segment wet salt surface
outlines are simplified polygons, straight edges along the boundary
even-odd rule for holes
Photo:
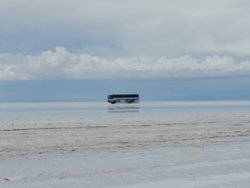
[[[250,101],[159,101],[157,102],[143,102],[136,104],[116,104],[112,105],[105,102],[61,102],[27,103],[0,103],[0,117],[4,116],[13,115],[46,115],[79,114],[83,115],[88,114],[95,114],[118,113],[141,112],[141,113],[150,112],[148,113],[169,112],[200,112],[223,111],[250,111]]]
[[[142,103],[138,105],[109,105],[102,103],[57,103],[1,104],[0,119],[0,187],[110,187],[178,187],[248,187],[250,180],[250,117],[249,102],[223,101],[217,102],[200,102],[148,103]]]

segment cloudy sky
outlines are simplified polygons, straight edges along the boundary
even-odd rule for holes
[[[44,89],[44,100],[52,98],[55,93],[52,88],[59,87],[65,92],[70,85],[75,85],[75,89],[81,83],[89,90],[85,91],[74,90],[64,98],[69,99],[78,92],[80,96],[94,96],[99,92],[93,87],[99,87],[106,84],[109,89],[104,92],[122,92],[145,91],[154,86],[155,91],[162,92],[161,99],[173,99],[168,96],[180,96],[175,99],[214,99],[217,95],[221,99],[227,99],[233,93],[232,99],[249,99],[250,92],[246,85],[250,82],[250,2],[246,0],[138,0],[42,0],[0,0],[0,91],[0,99],[11,101],[10,93],[31,93],[37,87],[37,83],[41,84]],[[137,84],[129,88],[132,79]],[[25,90],[15,85],[25,85]],[[216,93],[217,87],[221,88],[221,93]],[[49,85],[50,81],[54,81],[54,87]],[[145,86],[145,81],[152,84]],[[198,83],[200,90],[196,91]],[[123,84],[124,88],[119,87]]]

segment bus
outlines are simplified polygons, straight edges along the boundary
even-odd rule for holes
[[[139,101],[139,94],[110,94],[112,95],[108,95],[107,99],[107,103],[108,102],[112,104],[119,103],[138,103]]]

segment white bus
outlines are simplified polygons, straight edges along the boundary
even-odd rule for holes
[[[110,102],[111,104],[120,103],[138,103],[139,101],[139,95],[137,94],[111,94],[113,95],[108,95],[107,100],[107,102]]]

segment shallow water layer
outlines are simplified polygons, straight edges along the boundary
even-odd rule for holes
[[[156,102],[142,102],[138,104],[109,104],[105,102],[55,102],[33,103],[0,103],[0,116],[15,115],[47,115],[70,114],[79,114],[83,115],[88,114],[96,114],[119,113],[133,113],[131,112],[144,113],[173,112],[194,112],[229,111],[250,111],[250,101],[158,101]]]

